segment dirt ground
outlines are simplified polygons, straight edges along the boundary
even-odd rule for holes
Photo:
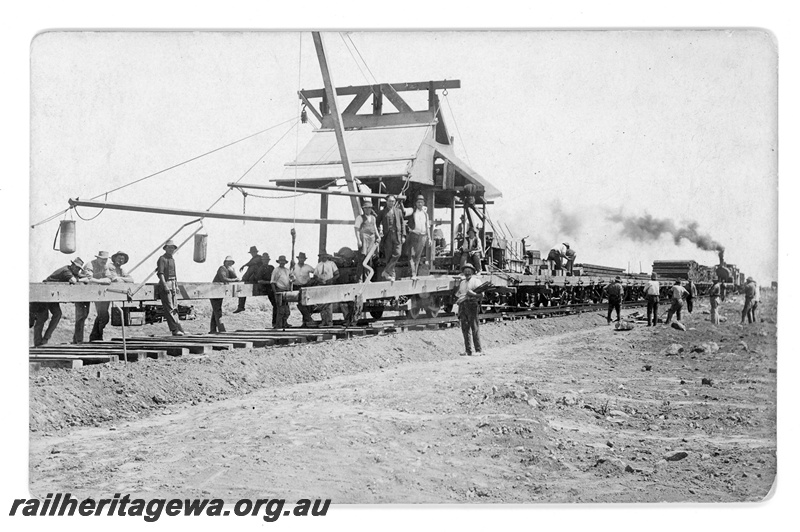
[[[488,354],[482,357],[460,357],[461,333],[454,328],[276,348],[241,350],[138,363],[91,366],[75,370],[44,369],[30,375],[30,484],[33,495],[67,491],[78,497],[110,497],[119,492],[139,497],[217,497],[230,500],[246,497],[331,498],[334,503],[455,503],[727,501],[759,501],[769,493],[776,473],[776,296],[765,292],[760,324],[739,326],[740,297],[729,298],[722,306],[727,322],[716,328],[709,323],[705,300],[684,321],[689,330],[641,326],[618,333],[596,314],[484,324],[481,330]],[[228,318],[235,327],[265,321],[268,314],[254,300],[251,311]],[[189,330],[204,331],[206,317],[187,323]],[[684,348],[675,355],[666,353],[673,343]],[[59,334],[68,335],[70,326],[64,323]]]

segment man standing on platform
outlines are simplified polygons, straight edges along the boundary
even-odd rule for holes
[[[287,328],[290,311],[289,303],[283,299],[283,293],[291,290],[291,285],[290,272],[285,266],[288,262],[284,255],[280,255],[277,261],[278,267],[274,269],[270,281],[275,295],[276,303],[273,314],[273,328],[283,329]]]
[[[244,265],[240,267],[239,272],[246,268],[247,270],[241,280],[246,283],[256,283],[258,280],[260,270],[262,263],[262,259],[256,246],[251,246],[249,252],[251,255],[251,259]],[[246,297],[240,297],[239,300],[238,307],[233,313],[245,312]]]
[[[430,224],[425,205],[424,197],[421,195],[416,198],[414,209],[412,213],[408,218],[408,223],[409,259],[411,270],[411,278],[416,280],[419,267],[426,244],[431,241],[430,234]]]
[[[227,256],[223,261],[223,265],[219,267],[212,283],[231,283],[240,281],[233,267],[235,262],[231,256]],[[226,332],[226,328],[222,322],[222,310],[223,298],[211,298],[210,302],[212,309],[212,313],[209,333]]]
[[[324,251],[319,254],[319,262],[314,271],[314,277],[320,285],[329,285],[333,284],[340,274],[339,270],[335,263],[329,260],[332,257]],[[332,320],[332,304],[328,303],[320,306],[320,312],[322,320],[321,327],[330,327],[333,325]]]
[[[362,205],[363,213],[358,216],[355,221],[356,234],[359,250],[358,260],[356,272],[356,277],[360,283],[363,279],[363,262],[376,242],[380,235],[378,230],[377,217],[374,212],[372,201],[368,198],[363,201]]]
[[[479,278],[475,276],[475,269],[472,264],[467,263],[462,266],[464,278],[460,283],[457,293],[458,314],[464,339],[465,351],[461,356],[479,356],[483,354],[480,341],[479,326],[480,298],[482,297],[475,291],[481,284]],[[470,339],[471,338],[474,345],[474,354]]]
[[[165,253],[158,259],[156,272],[159,282],[158,289],[163,311],[164,317],[173,336],[183,336],[184,334],[181,324],[179,322],[177,297],[178,295],[178,287],[175,262],[173,255],[178,248],[170,238],[163,246]]]
[[[406,232],[402,207],[397,207],[397,197],[389,194],[386,198],[386,207],[377,215],[377,223],[382,227],[384,257],[386,264],[381,275],[382,279],[393,281],[395,280],[395,267],[401,255],[402,246],[405,242]]]
[[[313,267],[305,263],[307,257],[304,252],[300,252],[297,257],[298,261],[292,270],[291,279],[295,288],[300,288],[312,285],[314,269]],[[303,327],[312,327],[316,324],[314,324],[311,312],[312,308],[298,303],[297,306],[303,318]]]
[[[47,344],[60,321],[62,314],[59,302],[47,303],[41,303],[35,302],[30,304],[30,313],[33,317],[34,321],[32,326],[34,330],[34,347]],[[68,265],[58,269],[42,281],[46,283],[59,282],[67,282],[72,285],[80,282],[87,283],[88,279],[82,271],[84,266],[83,261],[78,257]],[[49,317],[50,321],[49,325],[43,335],[43,328]]]

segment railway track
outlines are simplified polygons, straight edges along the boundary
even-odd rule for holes
[[[108,341],[97,341],[80,344],[48,345],[29,348],[29,362],[33,371],[43,367],[72,369],[86,365],[116,362],[135,362],[146,359],[158,359],[241,349],[264,348],[347,339],[357,337],[425,330],[432,330],[457,326],[459,322],[456,314],[448,313],[437,317],[412,319],[404,316],[374,320],[362,320],[355,326],[338,325],[328,328],[302,328],[241,330],[214,334],[192,334],[180,337],[168,336],[136,336],[124,339],[115,337]],[[607,303],[532,308],[521,310],[484,312],[478,317],[481,323],[514,320],[550,318],[589,312],[606,311]],[[644,301],[622,303],[622,309],[632,309],[647,306]]]

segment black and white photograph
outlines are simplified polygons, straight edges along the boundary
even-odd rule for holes
[[[28,497],[57,507],[64,498],[122,501],[154,520],[149,500],[201,500],[264,523],[323,515],[341,505],[531,506],[769,504],[778,472],[778,354],[778,191],[779,41],[767,28],[309,29],[43,29],[30,40],[30,159],[28,222],[28,456]]]

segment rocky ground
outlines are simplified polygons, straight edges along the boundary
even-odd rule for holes
[[[740,297],[729,298],[722,309],[727,322],[716,328],[707,321],[705,300],[684,321],[687,331],[661,327],[616,331],[596,314],[482,325],[486,357],[461,357],[461,331],[444,329],[277,348],[244,350],[137,363],[93,366],[75,370],[44,369],[30,375],[30,482],[33,495],[66,490],[77,496],[111,496],[118,491],[140,496],[269,497],[322,497],[349,503],[452,502],[558,502],[759,501],[769,493],[776,473],[776,299],[767,292],[759,324],[739,326]],[[233,328],[262,327],[269,313],[254,300],[248,312],[228,317]],[[205,331],[207,317],[186,323],[188,330]],[[165,331],[166,325],[153,325],[134,332]],[[68,339],[71,325],[67,319],[58,332]]]

